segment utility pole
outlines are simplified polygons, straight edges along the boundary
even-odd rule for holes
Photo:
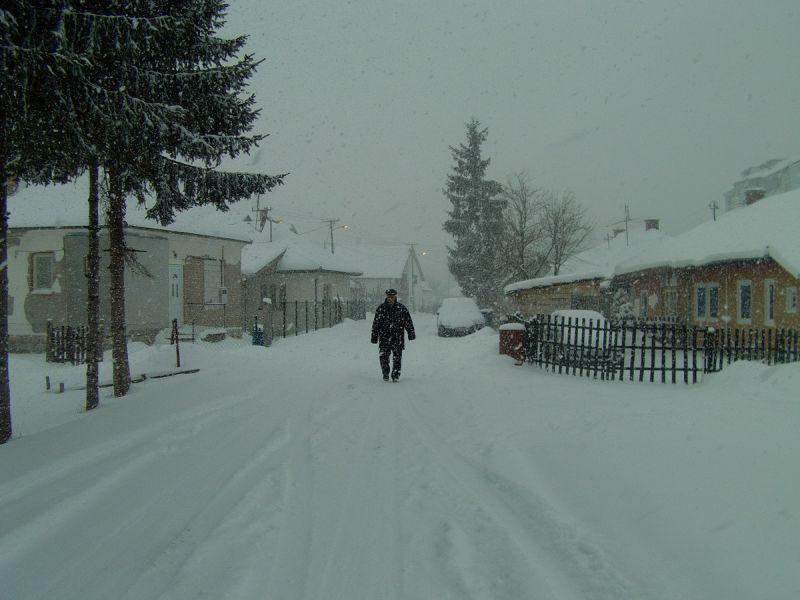
[[[414,257],[415,253],[415,247],[416,243],[409,243],[409,256],[410,266],[408,280],[409,302],[412,312],[415,312],[415,300],[413,284]]]
[[[628,224],[630,220],[630,209],[629,204],[625,203],[625,222],[626,242],[626,246],[629,246],[629,231]]]
[[[712,213],[713,220],[716,221],[716,212],[719,208],[719,204],[715,201],[713,201],[709,203],[708,207],[711,209]]]
[[[261,208],[260,205],[260,198],[257,198],[257,207],[251,211],[257,214],[257,230],[262,233],[266,223],[269,222],[270,225],[269,230],[269,241],[273,242],[273,234],[272,223],[282,223],[282,219],[275,220],[271,219],[269,214],[273,208],[268,206]]]
[[[334,254],[334,237],[333,233],[334,229],[334,224],[338,222],[341,219],[330,219],[326,221],[329,223],[330,233],[331,249],[331,253]]]

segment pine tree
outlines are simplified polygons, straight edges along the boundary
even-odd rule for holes
[[[57,79],[63,71],[65,60],[62,53],[59,33],[63,22],[63,9],[58,2],[9,0],[0,7],[0,443],[7,441],[12,433],[8,351],[8,281],[7,274],[8,220],[7,200],[9,183],[23,180],[32,183],[64,182],[76,173],[79,163],[71,149],[73,139],[61,119],[63,108],[52,91],[57,87]]]
[[[264,193],[281,183],[283,176],[217,172],[221,158],[249,151],[264,136],[246,135],[257,116],[253,97],[239,97],[257,64],[250,55],[235,59],[245,42],[244,36],[230,40],[214,37],[214,32],[222,23],[225,3],[214,0],[115,2],[79,2],[87,17],[65,34],[75,52],[91,55],[87,66],[83,67],[79,77],[93,84],[88,91],[90,102],[74,98],[78,128],[87,136],[93,156],[108,176],[108,207],[106,218],[110,241],[111,324],[115,395],[125,395],[130,382],[125,329],[124,274],[130,255],[125,242],[124,225],[127,197],[156,198],[147,214],[167,225],[178,211],[209,202],[224,210],[228,204],[256,193]],[[142,28],[148,37],[140,39]],[[120,38],[132,43],[118,43]]]
[[[480,129],[480,123],[474,119],[467,123],[467,143],[450,148],[455,164],[448,177],[444,194],[453,205],[443,229],[454,237],[454,246],[448,249],[448,263],[450,270],[465,295],[475,297],[482,307],[491,307],[499,304],[504,276],[502,265],[503,260],[500,242],[503,231],[503,212],[505,201],[498,197],[502,190],[501,183],[486,179],[486,171],[491,160],[482,158],[481,147],[488,135],[488,129]]]

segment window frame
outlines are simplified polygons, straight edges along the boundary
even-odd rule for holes
[[[707,288],[705,284],[697,284],[695,287],[694,301],[695,309],[695,319],[698,321],[705,321],[708,317],[708,299]],[[700,312],[700,303],[701,297],[703,302],[703,313]]]
[[[720,317],[720,285],[716,282],[703,282],[695,285],[694,304],[695,318],[697,322],[717,321]],[[704,310],[702,316],[699,311],[699,293],[702,289]],[[712,315],[712,290],[716,290],[716,305],[714,313]]]
[[[769,278],[768,279],[764,279],[763,284],[764,287],[763,292],[764,309],[763,313],[764,319],[764,324],[768,326],[775,326],[776,302],[777,285],[775,279]],[[770,308],[772,313],[770,316]]]
[[[664,311],[667,316],[677,316],[677,308],[678,304],[677,299],[678,299],[677,288],[673,287],[666,287],[664,290]]]
[[[718,283],[712,282],[707,284],[707,290],[708,320],[718,320],[720,317],[720,287]],[[712,290],[716,290],[716,305],[714,313],[712,315],[712,309],[714,306],[712,302]]]
[[[751,280],[737,280],[737,296],[736,300],[737,322],[743,324],[752,324],[753,304],[753,285]],[[742,290],[745,286],[749,288],[749,317],[743,317],[742,306]]]
[[[785,302],[785,310],[786,314],[798,314],[798,288],[795,286],[788,286],[784,288]]]

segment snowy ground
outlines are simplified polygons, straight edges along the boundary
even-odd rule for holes
[[[408,346],[401,383],[384,383],[379,377],[376,348],[368,343],[369,322],[353,322],[260,349],[237,341],[182,346],[184,363],[201,373],[136,384],[130,397],[113,401],[106,389],[100,409],[82,414],[83,392],[43,393],[43,373],[72,384],[81,380],[80,368],[45,366],[38,357],[13,357],[15,439],[0,449],[0,597],[12,599],[365,599],[792,599],[800,597],[800,368],[740,364],[695,386],[593,382],[545,373],[497,355],[497,335],[486,329],[465,339],[439,339],[430,316],[416,315],[419,339]],[[132,347],[133,372],[166,370],[175,356],[169,347]]]

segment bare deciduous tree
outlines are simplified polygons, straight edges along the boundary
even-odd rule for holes
[[[560,193],[549,191],[542,194],[542,207],[543,215],[542,224],[547,247],[549,262],[552,266],[553,274],[558,275],[561,268],[568,259],[582,248],[592,230],[585,213],[585,209],[578,203],[573,192],[568,189]]]
[[[542,269],[547,265],[547,252],[543,247],[544,231],[542,218],[543,212],[539,191],[531,185],[527,173],[519,172],[508,177],[501,195],[506,202],[506,208],[504,218],[506,237],[503,241],[507,268],[507,280],[511,281],[531,278],[541,274]]]

